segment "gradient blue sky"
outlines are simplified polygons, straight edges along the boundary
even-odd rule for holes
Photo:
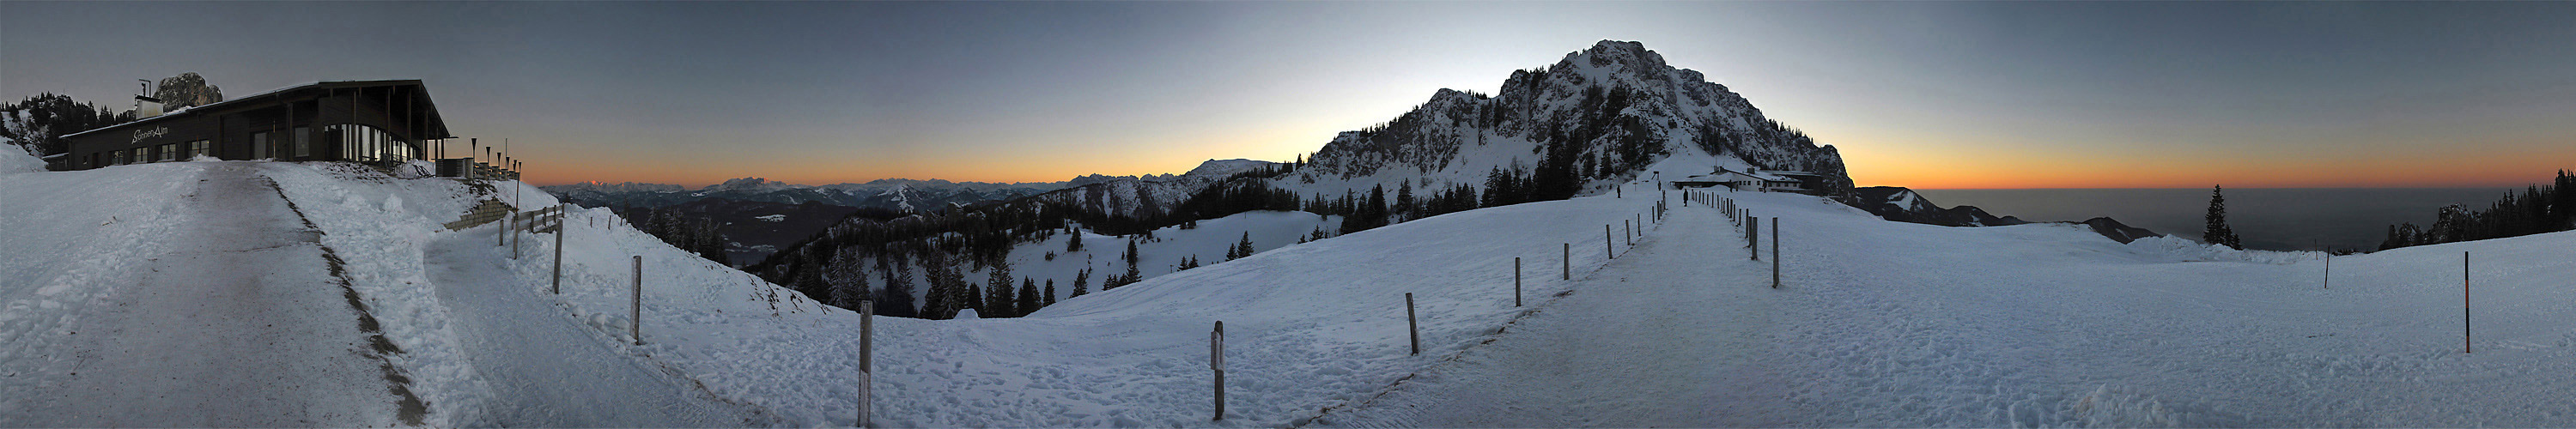
[[[316,80],[424,78],[458,135],[513,140],[536,182],[639,181],[700,185],[747,175],[811,184],[903,177],[991,181],[1052,181],[1087,174],[1177,173],[1209,158],[1286,159],[1318,148],[1335,133],[1389,120],[1443,87],[1492,92],[1512,70],[1546,65],[1602,39],[1634,40],[1743,94],[1772,116],[1842,149],[1860,184],[1950,188],[2081,187],[2405,187],[2519,185],[2576,165],[2576,3],[1674,3],[805,3],[443,2],[125,3],[0,2],[0,96],[13,100],[44,91],[122,105],[138,80],[195,71],[236,97]]]

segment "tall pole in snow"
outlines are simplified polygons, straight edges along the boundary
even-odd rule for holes
[[[1570,280],[1570,243],[1563,243],[1563,251],[1561,259],[1562,263],[1562,280]]]
[[[1772,271],[1773,288],[1777,289],[1781,287],[1780,272],[1780,267],[1781,261],[1784,257],[1780,251],[1780,245],[1781,235],[1779,231],[1780,223],[1778,217],[1773,217],[1771,222],[1772,232],[1771,236],[1773,245],[1774,255],[1772,267]]]
[[[1519,307],[1523,305],[1522,290],[1522,281],[1521,258],[1515,256],[1513,267],[1513,276],[1514,280],[1513,287],[1515,302],[1515,307]]]
[[[1605,259],[1615,259],[1615,249],[1612,230],[1611,232],[1609,225],[1605,224],[1604,227],[1605,251]]]
[[[1411,355],[1419,355],[1419,338],[1418,325],[1416,321],[1415,307],[1412,293],[1406,293],[1405,296],[1409,337],[1409,341],[1411,345]]]
[[[2469,262],[2470,256],[2469,252],[2463,251],[2463,319],[2464,353],[2473,353],[2472,335],[2471,328],[2470,297]]]
[[[630,332],[634,335],[635,345],[644,345],[640,332],[641,277],[641,256],[636,254],[633,258],[633,283],[630,319]]]
[[[1210,351],[1210,365],[1214,375],[1214,387],[1213,391],[1214,405],[1214,415],[1211,421],[1222,421],[1225,413],[1224,382],[1225,377],[1224,362],[1224,334],[1222,321],[1216,321],[1211,334]]]
[[[556,208],[557,218],[557,225],[554,232],[555,240],[552,276],[552,290],[554,294],[560,295],[560,291],[564,237],[567,228],[562,219],[562,211],[563,205],[559,203]]]
[[[853,426],[866,429],[871,414],[872,398],[872,324],[873,306],[871,300],[862,299],[859,303],[860,310],[861,330],[859,376],[859,400],[857,406],[857,416]]]

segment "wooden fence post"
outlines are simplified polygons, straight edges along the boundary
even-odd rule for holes
[[[1522,280],[1521,257],[1515,257],[1513,268],[1515,308],[1523,305],[1522,290]]]
[[[1756,217],[1750,217],[1747,229],[1748,247],[1751,251],[1750,260],[1759,261],[1760,223],[1760,218]]]
[[[1570,243],[1563,243],[1563,251],[1561,259],[1562,263],[1562,280],[1570,280]]]
[[[1615,259],[1616,254],[1612,232],[1606,223],[1604,226],[1605,252],[1605,259]]]
[[[860,427],[866,427],[866,422],[872,407],[872,387],[873,369],[872,365],[873,305],[871,300],[860,300],[862,327],[861,356],[861,368],[862,377],[860,413]]]
[[[2331,289],[2331,267],[2332,255],[2330,251],[2329,251],[2325,260],[2324,278],[2322,283],[2324,289]]]
[[[1211,336],[1211,368],[1214,374],[1214,416],[1211,421],[1222,421],[1225,413],[1224,381],[1225,377],[1224,362],[1224,334],[1222,321],[1216,321]]]
[[[1415,307],[1412,293],[1405,293],[1405,298],[1407,310],[1407,318],[1409,333],[1409,341],[1411,345],[1411,355],[1419,355],[1419,342],[1418,325],[1416,321]]]
[[[1779,231],[1780,223],[1779,218],[1773,217],[1771,222],[1772,232],[1771,236],[1773,245],[1774,255],[1772,267],[1772,271],[1773,288],[1777,289],[1781,287],[1780,272],[1780,267],[1781,261],[1784,257],[1780,250],[1780,245],[1781,235]]]
[[[641,277],[641,255],[633,256],[633,292],[631,304],[630,331],[635,339],[635,345],[644,345],[640,332]]]

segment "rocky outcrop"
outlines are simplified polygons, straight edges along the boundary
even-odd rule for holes
[[[163,101],[165,110],[175,110],[188,107],[210,104],[223,101],[224,97],[218,87],[208,84],[199,74],[188,72],[175,77],[162,79],[158,82],[153,97]]]
[[[1838,195],[1853,187],[1836,148],[1818,144],[1799,131],[1769,119],[1743,97],[1707,79],[1701,72],[1671,67],[1663,57],[1635,42],[1605,40],[1547,67],[1514,71],[1495,96],[1441,88],[1426,103],[1381,125],[1342,133],[1315,153],[1295,179],[1298,183],[1347,182],[1353,190],[1407,181],[1423,188],[1452,184],[1482,185],[1491,170],[1531,171],[1559,149],[1571,152],[1572,174],[1590,190],[1596,184],[1628,180],[1667,158],[1683,156],[1713,160],[1718,165],[1748,165],[1755,168],[1815,172],[1825,177],[1821,194]],[[1331,189],[1308,189],[1328,196],[1341,193]]]

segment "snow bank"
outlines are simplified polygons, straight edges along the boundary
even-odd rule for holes
[[[409,374],[414,390],[431,408],[430,426],[454,426],[472,423],[451,418],[481,414],[492,388],[476,373],[451,326],[465,309],[450,309],[433,296],[425,275],[424,246],[442,231],[440,225],[465,212],[472,202],[491,196],[493,191],[452,180],[397,180],[369,168],[340,163],[261,163],[281,192],[322,232],[321,243],[337,252],[350,287],[358,293],[381,324],[384,335],[404,351],[386,357]]]
[[[45,171],[46,164],[43,160],[18,146],[9,144],[0,144],[0,174],[31,172]]]
[[[62,375],[73,372],[83,357],[60,354],[94,318],[106,317],[106,299],[141,281],[142,272],[130,269],[168,250],[169,243],[161,239],[181,225],[210,221],[178,209],[183,196],[200,174],[195,168],[163,164],[39,174],[0,174],[0,426],[41,425],[21,419],[40,417],[19,414],[24,401]],[[0,147],[0,159],[35,159],[11,147]]]
[[[2140,238],[2127,244],[2128,249],[2137,254],[2177,262],[2221,261],[2244,262],[2283,265],[2322,259],[2327,256],[2322,252],[2294,251],[2239,250],[2216,244],[2210,244],[2171,235]]]

